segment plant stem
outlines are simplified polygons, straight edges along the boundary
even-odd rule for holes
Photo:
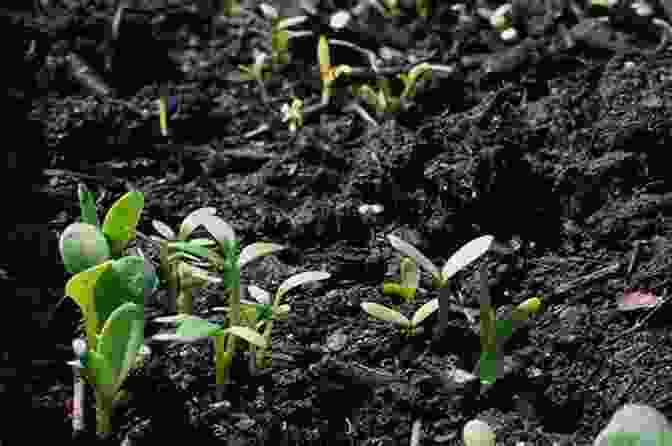
[[[229,327],[239,326],[240,322],[240,296],[239,279],[231,290],[230,300],[229,304],[230,308],[229,317]],[[227,341],[227,346],[226,353],[235,359],[236,337],[229,333]],[[223,385],[226,386],[229,382],[230,379],[229,366],[224,373],[224,378]]]
[[[112,410],[112,402],[103,396],[100,392],[96,392],[96,430],[97,436],[101,439],[108,439],[112,434],[111,416]]]

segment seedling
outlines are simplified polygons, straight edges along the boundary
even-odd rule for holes
[[[282,122],[288,122],[289,129],[291,133],[295,133],[297,129],[302,127],[304,118],[303,113],[303,101],[298,98],[293,98],[291,104],[283,104],[281,111],[282,113]]]
[[[259,330],[264,325],[263,337],[267,346],[270,346],[271,340],[271,333],[274,320],[281,317],[286,317],[290,310],[290,306],[282,303],[284,296],[291,290],[306,283],[324,280],[330,277],[329,273],[318,271],[311,271],[294,275],[284,281],[278,288],[274,296],[259,287],[253,286],[248,287],[248,290],[258,303],[242,300],[243,306],[243,311],[247,310],[249,316],[249,309],[254,311],[255,330]],[[270,352],[264,348],[256,353],[256,367],[263,368],[270,365]],[[221,310],[230,311],[230,308],[222,307],[216,309]]]
[[[254,62],[250,65],[239,65],[238,67],[241,72],[241,79],[244,81],[250,81],[254,82],[258,85],[260,94],[263,102],[267,102],[268,96],[266,88],[266,83],[270,78],[270,73],[271,67],[267,62],[268,54],[256,49],[253,50],[254,54]]]
[[[216,209],[209,207],[197,209],[189,214],[182,222],[177,234],[166,224],[157,220],[152,221],[153,228],[163,237],[151,236],[151,240],[159,245],[160,273],[161,281],[168,287],[168,300],[165,304],[169,311],[176,311],[180,313],[193,314],[193,291],[209,283],[220,283],[221,279],[208,275],[206,271],[193,265],[187,264],[186,259],[196,264],[199,260],[198,255],[207,256],[212,255],[206,248],[211,247],[216,243],[208,239],[197,238],[189,239],[191,235],[200,224],[203,218],[215,217]]]
[[[417,265],[413,258],[405,257],[400,260],[400,281],[399,283],[391,281],[383,283],[383,294],[400,298],[404,303],[414,303],[419,281],[419,275]]]
[[[108,438],[112,433],[111,417],[114,405],[121,395],[121,387],[129,373],[136,363],[137,356],[143,344],[144,336],[144,313],[141,305],[131,302],[127,302],[113,310],[100,332],[99,339],[95,348],[83,341],[72,343],[79,360],[69,363],[74,367],[81,368],[80,372],[89,384],[93,386],[96,400],[96,433],[101,438]]]
[[[352,72],[352,68],[347,65],[332,66],[330,54],[329,41],[325,35],[320,35],[318,42],[318,55],[317,53],[320,71],[320,76],[322,83],[322,88],[321,103],[325,105],[329,104],[332,94],[332,88],[335,81],[341,76],[348,75]]]
[[[410,244],[393,235],[388,235],[388,239],[394,248],[415,261],[420,268],[425,270],[431,274],[433,286],[439,290],[439,327],[442,329],[448,326],[448,317],[451,304],[451,299],[449,285],[449,280],[458,272],[475,261],[488,251],[495,238],[489,235],[479,237],[465,244],[447,260],[441,270],[416,248]]]
[[[230,225],[210,212],[201,212],[192,222],[197,226],[203,226],[213,237],[217,242],[216,247],[210,248],[187,243],[178,245],[189,254],[193,255],[205,260],[207,266],[218,272],[229,295],[229,320],[228,327],[233,328],[239,327],[241,323],[240,288],[240,269],[249,263],[266,255],[285,249],[282,245],[270,243],[257,242],[247,246],[241,251],[233,229]],[[228,382],[228,368],[235,356],[236,336],[229,336],[225,353],[219,363],[224,368],[218,371],[221,375],[218,380],[221,384],[219,393],[222,393],[222,389]],[[217,342],[224,343],[224,336],[217,338]],[[218,332],[218,336],[227,334],[228,332]],[[230,332],[239,337],[245,337],[232,332]]]
[[[228,350],[227,345],[227,335],[231,335],[228,339],[239,338],[260,348],[266,348],[266,342],[264,337],[251,328],[237,325],[226,328],[196,316],[183,314],[181,315],[157,318],[156,322],[169,323],[177,323],[175,334],[157,334],[152,338],[159,341],[172,341],[186,343],[196,342],[209,337],[213,339],[215,352],[215,363],[216,385],[221,389],[228,381],[227,373],[233,361],[233,353]]]
[[[111,259],[120,258],[131,240],[135,238],[137,226],[144,203],[144,195],[138,191],[130,191],[117,200],[108,211],[101,226],[98,220],[94,197],[84,184],[79,184],[78,191],[82,221],[69,225],[62,234],[59,241],[59,249],[62,260],[67,271],[73,275]]]
[[[355,94],[366,102],[369,107],[374,110],[379,117],[389,117],[403,110],[407,109],[416,92],[417,83],[431,74],[432,66],[427,63],[422,63],[412,68],[408,73],[401,73],[396,76],[402,81],[404,86],[402,91],[399,96],[395,96],[390,86],[389,80],[384,78],[379,78],[377,82],[378,87],[377,91],[366,83],[355,89]]]
[[[480,322],[481,354],[474,373],[478,372],[481,382],[490,385],[494,383],[502,374],[502,367],[501,352],[504,345],[518,328],[533,314],[537,314],[542,311],[543,299],[538,297],[529,298],[514,308],[509,318],[498,320],[490,299],[486,266],[482,265],[479,272],[481,293],[480,299]]]
[[[380,304],[369,302],[363,302],[361,305],[362,309],[370,315],[376,318],[393,323],[401,328],[402,334],[409,336],[414,336],[417,328],[422,322],[439,308],[439,300],[435,298],[421,306],[414,314],[411,320],[399,312]]]
[[[66,284],[64,293],[75,301],[82,311],[86,340],[74,343],[80,361],[71,363],[77,384],[81,376],[94,387],[96,397],[97,431],[100,436],[105,437],[111,433],[110,418],[113,404],[120,396],[120,388],[131,367],[136,364],[138,350],[142,347],[144,320],[144,301],[156,290],[158,279],[151,269],[147,268],[147,262],[142,256],[129,256],[114,260],[109,260],[74,275]],[[76,429],[83,428],[83,420],[81,416],[83,404],[83,396],[82,385],[75,385],[73,425]]]

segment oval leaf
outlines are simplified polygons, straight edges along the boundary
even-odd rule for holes
[[[255,331],[247,327],[239,326],[234,326],[224,330],[225,333],[229,333],[242,339],[262,349],[268,347],[264,337]]]
[[[364,311],[376,318],[399,325],[405,328],[411,328],[411,322],[402,314],[385,306],[371,302],[365,302],[360,305]]]
[[[464,245],[446,261],[441,272],[442,279],[445,281],[449,279],[459,271],[467,266],[479,258],[488,251],[494,239],[494,237],[490,235],[485,235],[472,240]]]
[[[316,281],[324,280],[329,278],[330,274],[326,272],[320,271],[310,271],[308,272],[300,273],[293,276],[285,280],[279,287],[276,293],[276,297],[279,301],[289,291],[294,288],[306,283]]]
[[[127,245],[136,235],[136,230],[144,204],[144,197],[142,193],[138,191],[131,191],[124,195],[114,203],[107,213],[103,222],[102,230],[110,242],[113,257],[120,256]]]
[[[144,340],[144,313],[141,307],[131,302],[127,302],[113,311],[103,328],[101,332],[100,341],[97,349],[98,353],[104,357],[114,379],[112,386],[104,386],[103,391],[108,398],[114,398],[136,361],[136,357]]]
[[[185,317],[182,321],[180,321],[176,331],[176,335],[182,338],[195,340],[217,335],[222,332],[222,328],[218,325],[210,322],[204,319],[195,316]]]
[[[286,249],[286,247],[278,244],[261,242],[256,242],[249,245],[242,249],[239,258],[239,266],[241,269],[247,264],[261,257]]]
[[[112,262],[111,267],[107,269],[99,276],[94,288],[95,303],[94,305],[97,319],[102,322],[105,322],[115,309],[128,302],[136,303],[140,308],[144,308],[145,287],[147,283],[145,279],[145,260],[137,256],[128,256]]]
[[[187,239],[191,234],[194,230],[202,224],[202,218],[206,216],[214,215],[216,213],[216,209],[212,207],[203,207],[205,208],[200,208],[190,213],[183,221],[180,227],[177,239],[183,241]]]
[[[72,277],[66,284],[65,289],[65,294],[74,300],[81,309],[83,316],[87,338],[87,342],[90,348],[94,350],[97,339],[98,325],[99,324],[95,309],[95,289],[96,283],[101,275],[106,271],[111,268],[112,261],[108,261],[89,269],[81,272]]]
[[[72,274],[76,274],[110,259],[111,255],[110,247],[105,237],[98,227],[87,223],[75,223],[68,226],[62,234],[59,240],[59,249],[62,260],[66,270]]]
[[[439,306],[439,302],[438,297],[429,301],[420,307],[415,313],[411,321],[411,326],[415,327],[424,321],[428,317],[433,313],[438,310]]]
[[[440,274],[438,268],[414,246],[395,236],[390,234],[387,237],[393,247],[405,255],[413,259],[417,264],[417,265],[438,278]]]
[[[222,219],[214,215],[202,216],[201,223],[206,229],[210,233],[225,252],[227,244],[236,241],[235,233],[232,227]]]
[[[98,219],[94,195],[86,186],[83,182],[78,185],[78,195],[80,206],[82,222],[99,227],[100,224]]]
[[[155,230],[163,237],[168,240],[172,240],[176,239],[176,235],[174,231],[165,223],[158,220],[152,220],[152,225]]]

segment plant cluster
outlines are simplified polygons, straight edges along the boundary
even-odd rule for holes
[[[153,340],[189,343],[209,338],[214,342],[216,383],[220,398],[230,383],[229,370],[242,351],[247,350],[251,375],[271,365],[271,335],[275,320],[286,319],[292,308],[286,298],[290,291],[304,284],[329,279],[329,273],[322,271],[303,272],[289,277],[272,293],[252,284],[241,287],[241,269],[264,256],[284,250],[286,246],[258,241],[241,249],[233,227],[217,216],[214,208],[200,208],[190,213],[175,231],[158,219],[151,222],[159,235],[146,238],[159,247],[158,275],[150,260],[141,255],[125,255],[129,244],[134,238],[144,202],[143,194],[136,191],[129,192],[116,201],[107,213],[103,222],[99,223],[93,194],[82,184],[78,189],[82,220],[67,227],[60,238],[60,252],[66,269],[73,275],[66,285],[66,296],[72,298],[82,310],[85,337],[72,342],[77,359],[71,362],[75,370],[93,387],[96,399],[96,423],[98,435],[105,437],[111,433],[110,418],[115,405],[125,395],[122,386],[130,371],[150,352],[144,344],[145,303],[161,285],[165,288],[168,299],[164,304],[174,315],[157,318],[158,322],[175,325],[174,330],[154,335]],[[374,302],[363,302],[360,307],[370,316],[396,325],[407,339],[417,335],[423,322],[438,310],[440,325],[448,322],[448,311],[456,306],[449,284],[457,273],[479,259],[491,249],[495,239],[488,235],[476,238],[458,249],[440,269],[415,247],[392,234],[387,236],[391,244],[401,255],[399,280],[383,283],[383,295],[396,297],[397,303],[414,304],[420,280],[420,269],[429,272],[438,296],[421,305],[410,318],[403,314],[398,306],[390,307]],[[509,318],[497,319],[489,297],[486,265],[482,262],[479,271],[481,281],[480,312],[481,356],[476,368],[482,382],[491,383],[500,376],[501,348],[521,323],[541,309],[542,299],[532,298],[515,307]],[[227,314],[223,323],[193,314],[193,291],[209,283],[221,286],[224,305],[210,310]],[[197,237],[197,230],[203,227],[210,237]]]

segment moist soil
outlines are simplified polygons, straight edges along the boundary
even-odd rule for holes
[[[337,84],[331,105],[306,114],[303,125],[293,133],[282,119],[281,107],[297,96],[312,106],[320,100],[315,38],[293,41],[290,62],[274,71],[263,85],[241,81],[238,66],[253,63],[253,48],[270,50],[270,24],[252,4],[243,3],[244,14],[210,20],[205,5],[152,1],[131,3],[114,28],[115,5],[64,0],[5,6],[6,36],[23,45],[12,69],[30,85],[23,85],[32,123],[44,139],[26,152],[49,155],[43,166],[44,231],[53,236],[39,271],[42,283],[17,272],[15,291],[33,289],[31,371],[17,381],[32,401],[27,437],[38,436],[57,444],[94,444],[91,397],[87,401],[88,430],[73,437],[70,407],[73,389],[71,340],[78,335],[79,312],[71,299],[62,299],[66,277],[53,240],[78,217],[77,184],[83,181],[96,195],[100,213],[129,189],[143,191],[145,204],[135,245],[156,261],[158,252],[143,236],[155,235],[151,220],[160,220],[174,228],[194,209],[210,206],[233,227],[243,246],[259,240],[287,245],[288,249],[244,268],[242,283],[272,290],[293,274],[314,270],[329,271],[330,279],[291,291],[289,318],[274,325],[272,367],[252,376],[242,355],[234,364],[231,384],[222,398],[217,396],[211,343],[175,344],[150,342],[152,356],[126,380],[126,397],[115,411],[112,444],[347,445],[410,445],[414,423],[424,445],[461,445],[461,427],[475,416],[491,423],[501,445],[588,445],[618,407],[627,402],[644,402],[672,415],[669,280],[672,263],[672,183],[664,160],[672,127],[672,59],[663,37],[616,17],[611,23],[572,13],[563,2],[539,2],[554,10],[540,15],[531,0],[518,43],[503,44],[482,21],[462,22],[450,8],[439,9],[425,22],[407,8],[403,14],[339,36],[384,57],[385,66],[398,67],[421,59],[452,68],[422,81],[414,100],[400,112],[367,120],[347,106],[347,81]],[[386,237],[392,233],[416,246],[440,267],[467,240],[492,233],[504,254],[489,254],[482,259],[490,273],[490,293],[499,313],[531,297],[543,297],[546,311],[531,318],[505,346],[506,374],[492,386],[458,379],[457,371],[473,372],[479,353],[477,267],[469,266],[453,282],[455,309],[443,330],[432,315],[414,339],[405,339],[393,325],[370,318],[360,307],[361,302],[395,303],[381,292],[383,281],[396,278],[400,257]],[[213,284],[195,293],[195,314],[219,321],[223,316],[209,310],[223,304],[224,291]],[[422,304],[438,296],[425,271],[414,302],[399,306],[408,317]],[[152,318],[169,314],[160,303],[167,292],[162,287],[147,305],[147,336],[159,332]],[[169,95],[169,134],[162,134],[155,100]],[[341,54],[334,48],[331,62],[363,66],[360,54]],[[310,26],[322,30],[330,8],[319,4]],[[633,310],[618,305],[636,292],[642,302]]]

